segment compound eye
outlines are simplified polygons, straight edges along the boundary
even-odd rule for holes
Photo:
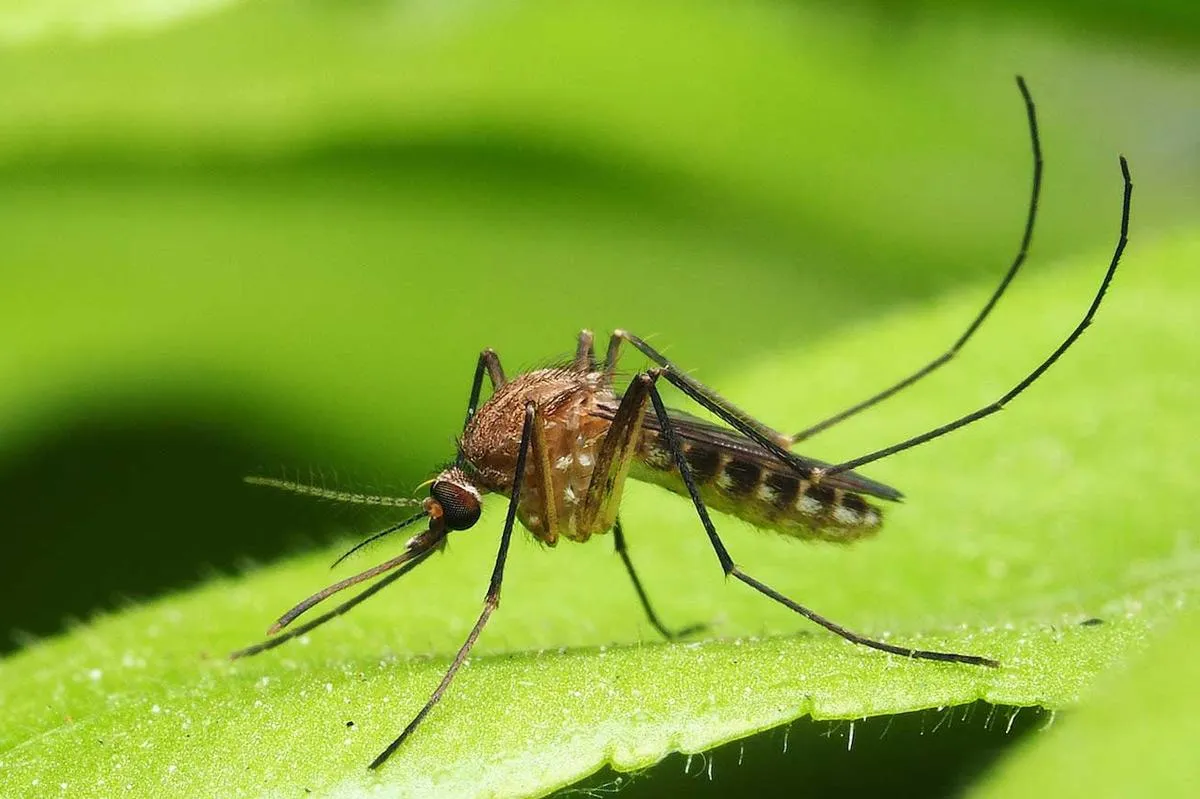
[[[481,511],[479,499],[474,493],[456,484],[445,481],[437,481],[432,484],[429,495],[441,506],[446,527],[451,530],[463,530],[471,527],[478,521]]]

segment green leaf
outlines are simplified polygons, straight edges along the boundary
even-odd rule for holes
[[[848,548],[802,546],[717,518],[732,552],[747,570],[850,626],[890,640],[990,655],[1005,664],[998,671],[907,661],[854,647],[816,629],[736,584],[724,584],[698,524],[684,502],[649,486],[630,489],[624,513],[635,557],[663,615],[674,623],[713,621],[715,635],[693,643],[662,645],[650,635],[619,565],[604,543],[546,550],[522,539],[513,547],[502,606],[444,701],[400,753],[377,775],[363,767],[419,707],[477,614],[503,509],[496,502],[474,530],[454,535],[448,551],[346,618],[280,650],[232,664],[222,654],[250,642],[283,608],[333,578],[325,567],[335,550],[307,556],[93,621],[60,639],[33,645],[0,666],[7,721],[0,736],[0,788],[12,795],[48,781],[85,793],[155,785],[172,793],[361,795],[377,787],[396,794],[525,796],[566,784],[609,762],[622,769],[646,767],[673,750],[696,751],[805,715],[849,719],[974,701],[1063,708],[1073,704],[1101,671],[1137,651],[1194,591],[1198,575],[1187,504],[1166,500],[1185,495],[1200,445],[1190,435],[1198,377],[1178,364],[1197,362],[1197,340],[1189,334],[1200,242],[1194,238],[1134,246],[1096,325],[1062,363],[999,418],[869,470],[908,491],[879,540]],[[825,443],[834,457],[929,426],[992,397],[1030,368],[1080,316],[1108,256],[1101,254],[1022,277],[989,328],[955,366]],[[802,353],[775,356],[717,385],[768,420],[786,420],[814,385],[833,407],[898,373],[897,354],[934,352],[978,306],[984,293],[977,289],[866,325]]]
[[[1192,610],[1175,624],[1169,633],[1131,667],[1106,676],[1093,688],[1091,701],[1078,712],[1072,714],[1046,739],[1024,749],[973,794],[982,797],[1003,797],[1035,792],[1042,795],[1061,794],[1122,797],[1133,795],[1186,796],[1193,792],[1200,779],[1200,767],[1194,755],[1195,742],[1200,739],[1200,702],[1195,687],[1200,678],[1200,662],[1193,656],[1200,637],[1200,616]]]

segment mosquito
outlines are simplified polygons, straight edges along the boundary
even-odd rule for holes
[[[449,535],[475,526],[485,494],[508,496],[507,514],[481,613],[438,686],[400,734],[369,765],[379,768],[412,734],[440,700],[499,604],[509,546],[517,519],[539,541],[553,547],[562,537],[578,543],[611,531],[615,547],[650,623],[668,640],[695,633],[700,627],[672,630],[657,615],[631,561],[618,512],[627,478],[653,483],[690,499],[726,578],[731,577],[850,642],[903,657],[995,668],[998,661],[979,655],[911,648],[877,640],[842,627],[743,571],[724,544],[709,513],[713,508],[790,537],[846,543],[877,532],[884,514],[877,501],[900,501],[900,491],[857,473],[857,469],[948,434],[998,412],[1048,370],[1089,326],[1111,283],[1127,241],[1133,184],[1125,157],[1119,159],[1124,188],[1118,241],[1104,276],[1082,319],[1048,357],[998,400],[943,425],[856,458],[833,464],[792,453],[795,445],[882,402],[949,363],[985,321],[1025,261],[1033,233],[1042,180],[1043,163],[1034,102],[1023,78],[1016,78],[1024,102],[1033,154],[1032,188],[1024,230],[1016,256],[988,301],[949,349],[897,383],[832,416],[789,436],[770,428],[689,375],[638,336],[621,329],[612,332],[602,364],[597,362],[592,332],[581,331],[572,361],[507,378],[497,354],[489,348],[479,354],[455,461],[434,477],[418,512],[360,542],[337,562],[369,542],[427,519],[426,528],[409,539],[400,555],[319,591],[286,612],[267,632],[273,636],[320,602],[344,589],[383,575],[360,593],[313,620],[232,655],[235,659],[269,650],[346,612],[413,569],[443,547]],[[249,481],[346,502],[399,506],[407,501],[346,493],[279,480],[248,477]],[[664,380],[724,423],[719,425],[664,406],[658,386]],[[653,364],[636,374],[620,393],[614,383],[618,357],[628,345]],[[491,383],[492,394],[481,402],[484,377]]]

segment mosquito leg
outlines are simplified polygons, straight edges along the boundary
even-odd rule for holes
[[[682,449],[676,436],[669,416],[656,387],[650,386],[650,397],[661,428],[661,435],[674,460],[724,572],[817,624],[853,643],[906,657],[994,667],[999,665],[996,661],[984,657],[955,653],[916,649],[893,645],[857,634],[803,606],[742,571],[736,564],[722,542],[703,502]]]
[[[702,624],[695,624],[673,632],[663,624],[654,610],[632,563],[627,550],[627,545],[620,520],[618,517],[614,524],[613,531],[615,551],[620,557],[632,582],[642,606],[649,621],[666,640],[676,640],[696,633],[705,629],[708,625]]]
[[[397,738],[382,751],[369,766],[373,769],[378,768],[401,746],[438,702],[461,666],[494,610],[498,607],[506,560],[515,520],[533,428],[536,421],[536,406],[532,403],[526,403],[524,423],[516,462],[509,506],[493,571],[485,597],[483,609],[477,621],[455,656],[448,670],[425,704]]]
[[[813,480],[815,469],[812,464],[803,462],[785,448],[790,438],[766,426],[722,397],[713,390],[692,378],[643,340],[628,331],[616,330],[611,336],[605,370],[611,370],[614,366],[621,342],[626,341],[660,367],[655,376],[659,374],[700,405],[770,452],[804,479]]]
[[[581,529],[596,530],[613,529],[615,550],[622,560],[648,617],[655,628],[666,638],[671,640],[701,629],[703,625],[694,625],[676,633],[669,630],[661,622],[651,605],[629,557],[622,527],[617,512],[630,465],[635,452],[648,403],[649,391],[655,378],[647,374],[638,374],[631,382],[624,394],[607,433],[598,448],[588,489],[577,518],[577,524]]]
[[[1082,334],[1090,324],[1108,289],[1127,243],[1132,191],[1132,182],[1126,159],[1122,155],[1119,161],[1124,185],[1119,237],[1109,264],[1098,289],[1082,319],[1055,350],[1019,383],[997,400],[986,406],[939,427],[890,446],[820,471],[817,478],[847,471],[884,458],[940,437],[988,416],[1004,408],[1006,404],[1023,392],[1057,361],[1060,357]]]
[[[585,329],[579,332],[576,355],[573,364],[576,371],[585,373],[596,371],[596,363],[594,349],[594,335],[591,330]]]
[[[624,338],[620,335],[623,331],[615,330],[610,337],[604,365],[604,370],[607,380],[611,383],[614,375],[617,361],[619,357],[620,346]]]
[[[654,379],[645,374],[638,374],[630,383],[623,395],[608,430],[596,450],[591,477],[577,517],[577,527],[587,530],[607,530],[614,526],[624,486],[637,445],[647,406],[648,390]]]
[[[551,465],[549,447],[545,437],[544,426],[539,424],[534,426],[531,433],[530,444],[532,460],[527,469],[531,474],[541,500],[542,512],[541,522],[544,530],[539,537],[544,536],[541,540],[552,545],[557,542],[561,529],[558,514],[558,502],[554,492],[553,473]]]
[[[498,354],[493,350],[489,348],[482,351],[479,356],[473,380],[464,427],[469,423],[478,408],[484,374],[488,376],[494,390],[506,384],[507,380],[500,362]]]
[[[848,408],[802,430],[789,437],[789,446],[809,438],[879,403],[922,379],[950,361],[976,332],[991,312],[1025,261],[1032,238],[1039,200],[1043,168],[1043,163],[1035,107],[1031,96],[1023,79],[1019,76],[1015,79],[1024,101],[1032,147],[1033,163],[1032,185],[1024,231],[1015,257],[999,284],[982,309],[949,349],[907,377],[878,393]]]
[[[745,412],[710,388],[691,377],[641,338],[625,330],[615,330],[611,335],[605,369],[614,370],[621,342],[626,341],[661,368],[664,377],[690,397],[740,430],[744,427],[755,432],[752,438],[769,440],[777,450],[788,441],[788,436],[772,429]]]
[[[650,622],[666,639],[672,640],[701,630],[704,625],[694,625],[673,633],[660,620],[650,604],[648,597],[629,557],[622,526],[616,514],[631,461],[635,452],[655,376],[643,373],[634,377],[623,396],[608,431],[597,450],[591,478],[577,522],[580,528],[590,530],[612,528],[614,536],[614,548],[622,560]]]

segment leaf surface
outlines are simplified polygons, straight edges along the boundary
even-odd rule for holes
[[[8,793],[49,775],[85,794],[110,786],[158,784],[180,794],[214,790],[226,796],[264,796],[310,789],[318,795],[537,795],[610,763],[624,769],[648,766],[671,750],[696,751],[805,715],[846,719],[975,701],[1061,708],[1073,705],[1100,672],[1138,650],[1195,590],[1197,559],[1186,506],[1144,499],[1183,491],[1198,445],[1175,434],[1193,422],[1194,376],[1174,367],[1199,355],[1189,329],[1197,242],[1187,239],[1133,249],[1095,328],[1063,363],[1006,414],[872,470],[907,489],[910,502],[889,509],[891,522],[879,539],[852,548],[800,547],[719,517],[731,550],[746,569],[850,626],[897,641],[988,654],[1004,663],[998,671],[906,661],[853,647],[816,630],[735,584],[724,584],[698,525],[683,502],[649,486],[631,489],[624,512],[634,555],[663,614],[675,623],[714,622],[713,637],[672,646],[653,641],[617,561],[602,543],[547,551],[521,539],[512,552],[502,608],[447,697],[403,751],[377,775],[362,768],[419,706],[473,620],[486,580],[502,510],[495,502],[476,529],[455,535],[448,552],[347,617],[275,652],[231,664],[222,654],[248,642],[283,608],[327,581],[330,551],[306,556],[93,621],[63,638],[31,646],[0,666],[7,717],[1,760]],[[836,449],[932,423],[975,404],[1021,376],[1079,314],[1103,263],[1091,258],[1029,277],[1016,287],[994,329],[961,364],[829,442]],[[777,420],[813,381],[832,397],[851,396],[868,377],[896,368],[890,351],[925,352],[981,302],[980,291],[966,291],[915,313],[889,317],[795,356],[778,356],[720,383],[729,395]],[[1004,321],[1020,320],[1021,336],[1003,335]]]

